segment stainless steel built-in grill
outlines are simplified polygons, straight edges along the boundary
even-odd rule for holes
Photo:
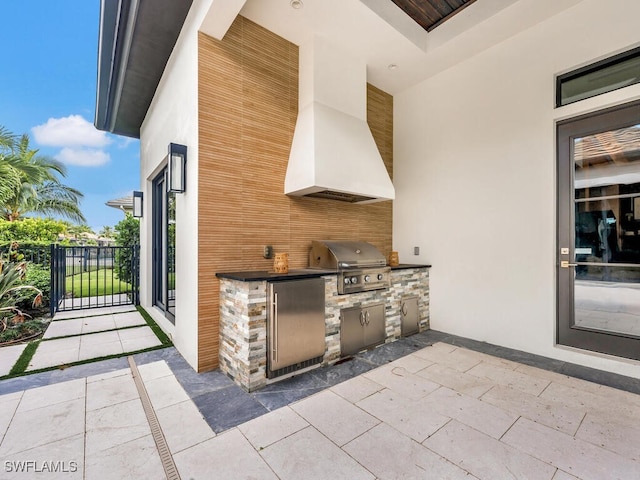
[[[309,254],[309,268],[333,269],[337,270],[337,289],[339,294],[344,294],[388,288],[390,284],[390,269],[386,264],[386,259],[376,247],[364,241],[343,241],[324,240],[320,241],[313,241]]]

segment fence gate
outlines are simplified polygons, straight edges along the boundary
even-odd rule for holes
[[[51,244],[51,316],[60,311],[87,309],[100,307],[139,304],[139,246],[126,247],[112,246],[63,246]]]

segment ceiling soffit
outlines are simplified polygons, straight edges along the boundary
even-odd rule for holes
[[[140,128],[152,100],[169,57],[175,45],[185,19],[191,6],[192,0],[121,0],[117,1],[102,0],[101,9],[98,61],[98,87],[96,105],[95,125],[99,129],[131,137],[139,138]]]

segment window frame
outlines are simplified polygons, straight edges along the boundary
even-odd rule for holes
[[[604,92],[596,93],[584,98],[564,103],[562,103],[562,87],[564,83],[616,65],[628,60],[635,58],[640,58],[640,46],[620,53],[602,60],[571,71],[560,75],[556,76],[555,108],[558,108],[606,93],[627,87],[628,85],[611,89]],[[640,83],[640,81],[630,84],[632,85]]]

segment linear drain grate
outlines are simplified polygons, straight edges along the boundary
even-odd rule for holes
[[[172,456],[147,392],[133,357],[127,357],[134,381],[142,403],[144,411],[148,421],[151,431],[154,440],[166,475],[167,480],[180,480],[180,476],[178,472]]]

